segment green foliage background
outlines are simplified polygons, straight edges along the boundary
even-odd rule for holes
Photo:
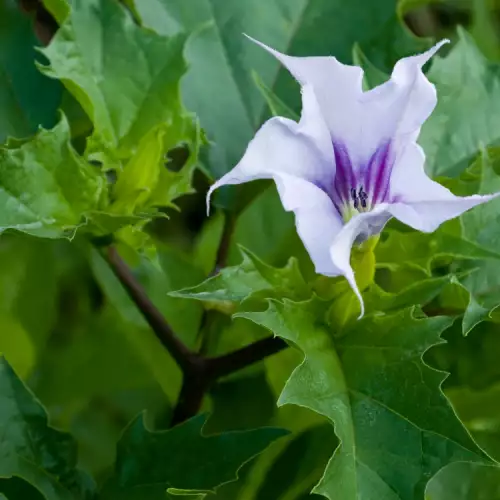
[[[295,231],[293,217],[283,211],[274,187],[264,181],[220,190],[212,217],[206,218],[204,197],[210,183],[234,166],[260,124],[272,114],[297,117],[300,111],[299,87],[278,63],[242,36],[242,32],[293,55],[331,55],[364,68],[367,89],[385,80],[397,58],[423,50],[445,35],[454,43],[433,60],[427,74],[438,90],[438,107],[422,129],[420,143],[426,152],[428,173],[460,195],[500,191],[500,4],[494,0],[137,0],[0,0],[0,463],[0,498],[15,500],[158,500],[182,495],[191,499],[296,500],[323,498],[339,500],[500,500],[500,312],[500,199],[479,207],[430,234],[419,234],[391,221],[374,251],[376,281],[364,292],[367,315],[356,322],[356,303],[344,280],[318,277]],[[199,415],[171,427],[183,375],[113,272],[106,249],[111,243],[186,347],[213,358],[274,335],[289,347],[218,380],[207,389]],[[228,232],[227,266],[212,275]]]

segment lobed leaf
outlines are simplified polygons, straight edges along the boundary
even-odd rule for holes
[[[105,181],[102,175],[93,167],[77,155],[70,143],[70,130],[66,119],[63,115],[58,125],[50,130],[41,130],[33,139],[0,148],[0,232],[9,229],[16,229],[33,235],[52,238],[71,235],[77,227],[83,224],[91,212],[98,209],[104,189]]]
[[[199,415],[167,431],[151,432],[146,429],[143,418],[139,417],[129,425],[118,445],[117,460],[113,477],[105,484],[99,498],[103,500],[114,499],[163,499],[166,490],[191,490],[191,494],[213,492],[218,486],[237,479],[237,473],[241,466],[268,447],[272,442],[286,435],[287,431],[277,428],[263,428],[251,430],[227,432],[219,435],[204,436],[201,431],[206,422],[206,415]]]
[[[73,0],[69,14],[48,47],[41,51],[51,64],[40,68],[46,75],[61,80],[82,106],[93,122],[95,131],[90,148],[96,153],[102,148],[118,158],[130,156],[135,150],[143,137],[160,124],[173,125],[183,113],[179,92],[179,82],[186,69],[183,54],[185,36],[180,34],[170,38],[158,35],[137,25],[124,7],[114,0]]]
[[[76,468],[76,444],[68,434],[49,427],[45,410],[17,376],[4,358],[0,358],[0,426],[2,430],[1,439],[0,477],[4,478],[19,477],[29,482],[42,492],[47,500],[71,500],[90,499],[94,493],[94,485],[90,479]]]
[[[169,293],[173,296],[194,299],[214,304],[221,303],[218,307],[224,307],[225,303],[237,304],[249,298],[264,298],[285,296],[299,299],[310,297],[310,291],[301,274],[296,259],[291,258],[285,267],[277,268],[267,265],[251,252],[241,247],[240,248],[243,259],[240,265],[222,269],[219,273],[199,285]]]
[[[295,344],[304,354],[304,361],[293,373],[284,388],[278,403],[304,406],[328,418],[333,424],[340,443],[314,492],[331,499],[341,498],[347,500],[370,499],[421,500],[428,480],[445,465],[458,461],[489,463],[488,457],[479,449],[456,416],[440,388],[445,376],[424,364],[421,357],[427,349],[440,342],[440,335],[454,320],[448,317],[416,319],[410,310],[384,316],[365,318],[357,322],[340,338],[335,338],[320,321],[325,306],[317,301],[297,303],[286,300],[282,303],[272,301],[267,311],[238,313],[237,317],[243,317],[269,329],[275,334]]]

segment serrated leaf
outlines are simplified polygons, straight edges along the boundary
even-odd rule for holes
[[[191,494],[213,492],[218,486],[237,479],[237,473],[241,466],[268,447],[273,442],[289,432],[278,428],[265,428],[243,431],[234,431],[217,435],[203,436],[202,430],[207,418],[206,415],[199,415],[167,431],[152,432],[145,428],[143,417],[139,417],[129,425],[118,445],[117,460],[113,478],[105,485],[99,498],[103,500],[118,498],[128,499],[163,498],[167,489],[182,490],[191,490]]]
[[[488,459],[473,441],[454,413],[439,387],[446,376],[422,363],[422,356],[427,349],[440,342],[440,333],[452,323],[452,318],[442,317],[415,319],[410,309],[392,315],[368,318],[358,321],[340,338],[334,339],[332,334],[321,322],[324,305],[316,301],[297,303],[286,300],[282,303],[271,302],[267,311],[237,314],[267,328],[277,335],[298,346],[304,353],[304,361],[293,373],[282,392],[278,404],[293,404],[305,406],[327,417],[334,425],[340,443],[320,482],[313,491],[330,499],[357,500],[361,499],[421,500],[427,481],[446,464],[458,461],[489,463]]]
[[[445,286],[454,281],[452,275],[448,275],[443,277],[430,278],[416,282],[404,288],[397,293],[390,293],[385,291],[376,285],[373,286],[364,294],[365,308],[367,312],[383,311],[387,312],[407,308],[413,305],[418,305],[423,306],[438,296]]]
[[[162,123],[173,124],[183,112],[179,96],[179,82],[186,68],[183,56],[185,37],[181,35],[168,38],[138,27],[127,10],[116,0],[73,0],[70,13],[48,47],[42,50],[51,65],[41,68],[44,73],[53,78],[60,79],[80,103],[93,122],[95,131],[91,147],[98,151],[101,146],[119,157],[127,157],[133,152],[141,139],[153,128]]]
[[[191,184],[193,173],[198,163],[198,155],[202,140],[202,133],[198,123],[191,117],[186,115],[177,119],[173,124],[163,124],[154,128],[141,139],[137,150],[119,174],[112,193],[113,203],[110,208],[111,212],[118,214],[131,214],[138,211],[142,212],[153,207],[176,207],[173,202],[182,195],[194,193],[194,189]],[[171,171],[166,160],[167,152],[182,142],[185,148],[189,149],[187,159],[178,171]]]
[[[151,195],[151,191],[157,184],[161,169],[164,168],[164,136],[167,131],[165,126],[159,126],[154,128],[142,138],[138,146],[136,153],[129,159],[122,172],[119,173],[118,179],[113,189],[113,203],[110,208],[111,211],[118,214],[133,214],[137,207],[143,206]]]
[[[201,300],[211,304],[215,307],[221,307],[225,310],[227,304],[237,304],[251,297],[254,298],[258,297],[263,298],[285,296],[300,299],[310,297],[310,291],[301,274],[296,259],[291,258],[285,268],[276,268],[269,266],[248,250],[239,247],[244,260],[240,265],[222,269],[219,274],[194,287],[171,292],[171,296]]]
[[[466,334],[478,323],[489,318],[500,303],[500,283],[498,279],[497,267],[494,263],[485,261],[472,264],[479,269],[463,281],[463,285],[470,294],[470,300],[464,318],[464,334]],[[490,203],[462,215],[461,222],[464,236],[475,242],[487,251],[498,251],[500,243],[498,235],[498,230],[500,219],[499,205],[498,200],[492,200]],[[500,148],[491,148],[482,152],[470,169],[477,172],[480,180],[478,188],[480,194],[490,193],[500,189],[500,177],[496,172],[500,165]]]
[[[182,31],[193,33],[186,56],[190,67],[182,86],[187,106],[197,113],[210,138],[216,145],[211,149],[209,169],[218,178],[236,164],[265,114],[265,100],[253,82],[252,71],[257,71],[266,86],[294,111],[300,110],[300,93],[292,80],[273,58],[264,54],[241,35],[247,33],[281,51],[296,55],[334,55],[344,62],[350,61],[352,45],[357,42],[366,48],[376,63],[392,64],[401,53],[414,52],[423,45],[403,28],[395,11],[396,0],[386,0],[370,3],[360,0],[350,2],[322,0],[269,0],[264,3],[260,0],[230,3],[223,3],[212,0],[192,0],[188,10],[184,0],[134,0],[133,4],[143,24],[161,33],[170,35]]]
[[[183,121],[183,125],[178,124],[176,132],[177,138],[171,129],[167,134],[166,150],[172,148],[182,141],[189,150],[187,158],[179,171],[171,171],[168,164],[163,166],[159,173],[158,180],[151,193],[151,197],[148,201],[149,205],[178,208],[173,202],[181,196],[196,192],[192,185],[192,179],[194,172],[198,165],[199,155],[200,149],[204,140],[203,133],[197,120],[187,116]]]
[[[392,269],[396,269],[401,266],[407,266],[419,269],[430,275],[433,262],[441,258],[452,259],[477,260],[481,259],[496,260],[500,259],[500,252],[482,247],[470,240],[445,232],[443,227],[431,234],[415,232],[400,232],[392,230],[386,230],[387,237],[384,241],[380,241],[375,250],[377,266]]]
[[[2,454],[0,460],[0,477],[8,478],[17,476],[36,486],[44,495],[47,500],[63,500],[90,499],[94,493],[94,486],[91,480],[76,468],[76,444],[70,435],[49,427],[45,410],[18,378],[4,358],[0,359],[0,426],[2,430],[1,444]]]
[[[94,168],[77,155],[70,143],[70,134],[68,124],[64,115],[58,125],[50,130],[42,130],[30,140],[11,147],[0,148],[0,232],[9,229],[16,229],[36,236],[51,237],[71,236],[77,227],[85,222],[85,218],[93,210],[98,209],[105,182],[101,174]]]
[[[57,111],[61,98],[61,85],[41,75],[35,68],[35,61],[36,53],[34,47],[38,42],[34,34],[30,18],[23,13],[15,0],[1,0],[0,6],[0,144],[9,136],[20,138],[26,137],[36,132],[39,126],[51,127],[57,122]]]

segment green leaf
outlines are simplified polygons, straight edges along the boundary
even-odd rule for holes
[[[454,275],[447,275],[442,277],[434,277],[418,281],[404,288],[396,293],[390,293],[385,291],[377,285],[372,286],[364,295],[365,305],[366,312],[386,311],[394,311],[398,309],[403,309],[414,305],[418,305],[422,306],[428,303],[440,294],[443,289],[449,284],[454,282]]]
[[[352,56],[354,64],[362,68],[364,72],[363,85],[364,90],[369,90],[377,86],[382,84],[388,80],[390,76],[377,68],[367,57],[363,52],[359,45],[355,44],[353,48]]]
[[[70,13],[70,0],[43,0],[43,3],[48,12],[50,12],[56,21],[61,25]]]
[[[300,94],[297,86],[272,56],[266,54],[241,35],[246,33],[281,51],[294,55],[334,55],[344,62],[350,62],[353,43],[359,42],[376,64],[390,65],[403,53],[415,52],[422,45],[402,26],[396,12],[396,0],[384,0],[368,3],[363,0],[347,2],[339,0],[270,0],[263,3],[259,0],[223,4],[213,0],[194,0],[187,9],[184,0],[134,0],[135,10],[144,25],[162,34],[170,35],[182,31],[193,33],[186,54],[190,69],[183,83],[183,93],[188,107],[197,113],[209,137],[215,144],[210,153],[210,169],[217,178],[236,165],[265,114],[265,100],[253,82],[252,71],[260,75],[263,84],[294,111],[300,110]]]
[[[475,45],[470,36],[464,30],[458,29],[459,40],[445,58],[435,57],[428,75],[431,81],[436,84],[438,97],[437,107],[423,127],[419,142],[424,149],[427,159],[426,169],[434,175],[457,175],[480,150],[481,145],[487,145],[497,142],[500,138],[500,65],[488,62]]]
[[[76,445],[70,435],[56,430],[48,426],[46,411],[17,377],[4,358],[0,358],[0,426],[4,431],[2,435],[0,467],[0,476],[6,478],[17,476],[36,486],[44,495],[47,500],[61,500],[90,499],[94,493],[94,485],[83,473],[76,468]]]
[[[500,39],[497,32],[498,27],[498,23],[496,19],[496,2],[480,0],[472,0],[471,8],[473,20],[470,31],[482,53],[490,60],[499,60],[500,56]]]
[[[0,494],[0,499],[21,500],[28,498],[31,500],[44,500],[45,498],[40,491],[31,484],[18,477],[7,478],[9,479],[0,478],[0,490],[3,494]]]
[[[278,97],[273,92],[263,81],[259,75],[255,72],[253,72],[253,78],[255,83],[265,99],[270,111],[273,116],[280,116],[294,120],[298,122],[301,116],[291,109]]]
[[[296,498],[305,498],[321,477],[333,450],[337,444],[331,425],[327,424],[320,424],[312,427],[298,434],[291,440],[272,464],[262,484],[259,489],[257,498],[267,499]]]
[[[39,126],[51,127],[57,122],[57,111],[61,98],[61,85],[41,75],[35,68],[35,59],[36,53],[34,47],[38,42],[34,34],[30,19],[27,15],[23,14],[17,2],[13,0],[1,0],[0,6],[0,143],[4,142],[7,136],[21,138],[29,136],[35,132]]]
[[[57,316],[59,276],[57,264],[60,259],[53,241],[31,237],[17,233],[18,234],[2,235],[0,247],[0,349],[19,376],[24,379],[31,374],[40,353],[44,348],[47,340],[55,325]]]
[[[493,312],[500,304],[500,283],[498,276],[497,267],[492,262],[482,261],[473,264],[479,269],[462,282],[464,286],[470,294],[470,301],[464,319],[464,334],[468,333],[478,322],[489,319]],[[500,240],[498,236],[498,226],[500,219],[499,210],[500,206],[498,198],[462,215],[461,220],[464,236],[488,251],[498,251]],[[500,190],[500,176],[496,173],[500,166],[500,148],[491,148],[483,151],[470,170],[479,172],[480,180],[478,189],[480,194],[486,194]]]
[[[141,140],[153,128],[162,123],[173,125],[183,113],[179,95],[179,82],[186,69],[183,53],[185,37],[181,35],[168,38],[138,27],[124,7],[118,1],[100,0],[73,0],[70,13],[48,47],[42,50],[51,65],[40,69],[51,78],[60,79],[80,103],[93,122],[95,130],[91,150],[98,152],[103,148],[120,157],[127,157],[133,152]]]
[[[273,183],[248,204],[238,217],[232,240],[233,244],[230,251],[229,260],[231,264],[240,262],[240,252],[238,244],[250,250],[272,265],[282,265],[291,256],[300,257],[300,251],[309,259],[302,243],[298,237],[293,214],[284,210],[276,188]],[[243,187],[259,187],[259,182],[245,184]]]
[[[429,358],[434,366],[451,373],[446,382],[447,389],[464,386],[478,389],[483,389],[500,380],[500,367],[498,362],[500,350],[500,339],[498,335],[498,324],[484,321],[478,324],[468,335],[464,337],[462,323],[457,320],[445,335],[446,343],[438,346],[429,352]]]
[[[37,236],[52,237],[70,236],[79,225],[83,224],[91,211],[97,209],[103,192],[105,180],[100,173],[76,154],[70,143],[70,135],[68,123],[63,116],[58,125],[50,130],[42,130],[32,139],[17,146],[0,148],[0,205],[2,209],[0,215],[0,232],[9,229],[17,229]]]
[[[402,232],[391,230],[386,230],[387,238],[380,241],[375,250],[377,266],[382,268],[395,269],[399,267],[414,267],[430,275],[433,263],[438,260],[463,259],[476,260],[481,259],[496,260],[500,258],[498,251],[491,249],[487,249],[474,243],[474,239],[468,239],[447,233],[443,226],[438,230],[430,234],[412,231]]]
[[[157,185],[160,172],[163,167],[164,143],[164,138],[166,131],[164,126],[160,126],[153,129],[143,137],[139,144],[137,151],[130,159],[119,176],[113,190],[113,204],[111,209],[114,213],[121,214],[133,214],[137,206],[142,207],[151,195],[151,191]]]
[[[310,291],[301,274],[296,259],[291,258],[286,266],[280,269],[269,266],[249,251],[241,247],[240,250],[243,257],[242,263],[237,266],[225,268],[217,275],[196,286],[172,292],[171,296],[201,300],[210,304],[214,307],[225,309],[233,304],[237,304],[249,298],[288,297],[302,299],[310,297]]]
[[[198,162],[200,149],[205,139],[198,122],[188,116],[183,121],[183,125],[178,125],[175,130],[168,131],[165,150],[169,150],[182,141],[188,149],[188,156],[184,163],[178,171],[174,171],[169,168],[169,164],[163,166],[159,173],[158,180],[152,191],[151,197],[147,202],[153,206],[158,206],[178,208],[173,202],[178,198],[184,195],[191,194],[195,192],[192,186],[192,178],[195,170],[198,166]]]
[[[166,248],[161,250],[160,261],[166,271],[162,270],[159,262],[142,258],[133,270],[151,299],[181,339],[190,347],[195,347],[201,319],[202,310],[199,304],[169,296],[169,291],[198,282],[203,276],[200,270],[193,266],[182,254]],[[150,368],[164,391],[172,399],[176,398],[180,383],[180,373],[168,352],[163,348],[132,301],[100,254],[94,250],[91,254],[91,262],[95,277],[110,301],[126,321],[141,329],[139,336],[136,329],[127,328],[123,330],[127,339]]]
[[[500,500],[500,468],[498,467],[464,463],[456,463],[446,467],[431,480],[426,492],[425,500]]]
[[[475,444],[456,416],[439,388],[445,375],[423,364],[422,356],[427,349],[440,342],[440,334],[454,321],[447,317],[416,319],[410,310],[386,316],[368,317],[355,323],[341,338],[334,339],[332,333],[320,322],[325,305],[317,301],[297,303],[286,300],[282,303],[271,301],[268,311],[237,314],[269,329],[274,333],[299,347],[304,353],[304,361],[294,372],[283,389],[278,404],[294,404],[304,406],[327,417],[334,425],[340,443],[320,482],[313,491],[330,499],[362,499],[421,500],[428,479],[446,464],[457,461],[488,463],[488,459]]]
[[[477,390],[465,385],[452,388],[447,391],[447,396],[450,399],[460,418],[468,428],[477,442],[494,458],[498,460],[500,457],[500,416],[498,410],[498,404],[500,393],[500,387],[497,383],[482,390]]]
[[[45,404],[54,406],[75,405],[80,401],[150,384],[154,381],[153,372],[141,357],[135,343],[130,340],[134,337],[139,337],[144,334],[138,327],[124,320],[111,305],[97,312],[93,311],[79,318],[78,324],[73,327],[65,325],[65,341],[50,347],[37,365],[36,379],[33,383],[34,389]],[[113,369],[110,371],[110,359],[113,359]],[[92,370],[87,369],[92,365]]]
[[[463,214],[461,218],[464,236],[480,245],[487,250],[495,251],[499,248],[500,242],[499,235],[497,230],[500,219],[500,199],[494,199],[487,203],[479,206],[474,209]],[[480,182],[478,188],[478,194],[487,194],[500,191],[500,177],[497,173],[500,169],[500,148],[490,148],[482,150],[475,163],[471,166],[470,170],[477,172],[480,177]]]
[[[153,432],[146,429],[143,418],[139,417],[129,425],[118,445],[117,460],[113,478],[104,486],[100,498],[104,500],[119,498],[127,499],[162,498],[166,489],[181,490],[192,490],[191,494],[213,492],[219,485],[236,480],[238,471],[242,465],[267,448],[271,443],[287,434],[287,430],[276,428],[263,428],[245,431],[237,431],[208,436],[201,434],[206,421],[206,415],[199,415],[167,431]]]

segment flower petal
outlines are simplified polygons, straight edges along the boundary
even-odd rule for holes
[[[411,140],[398,155],[391,179],[391,192],[394,198],[389,208],[392,215],[404,223],[418,230],[425,232],[431,232],[435,230],[444,222],[458,216],[477,205],[486,202],[499,195],[495,194],[485,196],[477,195],[466,197],[457,197],[446,188],[428,177],[424,169],[425,157],[422,148]]]
[[[331,259],[334,265],[347,280],[360,302],[361,308],[360,318],[364,313],[364,305],[362,297],[356,282],[355,276],[350,261],[351,251],[353,244],[357,241],[363,241],[375,234],[378,234],[383,228],[391,216],[387,211],[387,204],[378,205],[373,211],[365,212],[355,216],[347,223],[337,235],[330,248],[330,253]]]
[[[422,125],[432,112],[437,102],[436,89],[423,73],[422,66],[449,40],[443,40],[424,53],[399,60],[394,67],[390,80],[363,94],[361,101],[363,108],[363,116],[360,125],[361,130],[359,139],[363,145],[363,154],[359,161],[367,161],[371,154],[384,142],[404,139],[409,140],[408,134],[418,133]]]
[[[248,36],[254,42],[272,54],[285,66],[301,85],[312,85],[325,121],[328,126],[333,140],[344,144],[356,168],[364,168],[381,144],[386,143],[398,135],[404,135],[418,130],[431,113],[436,104],[436,90],[422,72],[422,67],[448,39],[442,41],[429,50],[421,54],[401,59],[395,66],[389,81],[367,92],[362,91],[363,72],[361,68],[340,63],[335,57],[294,57],[283,54]]]
[[[417,133],[414,133],[405,144],[395,144],[394,149],[395,159],[390,182],[390,191],[393,197],[398,201],[411,202],[415,201],[436,200],[446,200],[454,197],[452,193],[446,188],[428,177],[424,168],[425,160],[425,156],[422,148],[415,142]]]
[[[399,202],[391,204],[388,209],[391,214],[400,221],[417,230],[424,232],[433,232],[444,222],[460,215],[466,211],[480,204],[487,202],[500,195],[500,193],[489,195],[476,195],[464,197],[457,197],[450,193],[450,197],[446,199],[406,202]]]
[[[313,88],[309,85],[302,90],[303,108],[300,123],[282,118],[274,118],[265,123],[250,143],[242,159],[236,167],[224,176],[211,187],[207,196],[207,211],[212,191],[226,184],[237,184],[263,178],[272,178],[276,183],[281,200],[285,210],[295,212],[297,230],[315,266],[317,273],[335,276],[341,274],[331,261],[329,247],[342,225],[341,217],[331,199],[326,193],[332,189],[335,175],[335,167],[332,144],[328,130],[320,114]]]
[[[277,173],[286,173],[309,181],[327,190],[332,186],[335,173],[335,168],[333,160],[333,148],[327,128],[321,116],[315,95],[311,86],[305,86],[302,93],[303,101],[302,115],[299,123],[285,118],[278,117],[268,120],[261,128],[250,143],[242,159],[233,169],[212,185],[207,195],[207,212],[209,207],[210,197],[214,190],[224,185],[233,184],[238,184],[258,179],[274,178]]]
[[[362,115],[361,111],[360,100],[363,93],[362,87],[363,71],[360,67],[342,64],[334,56],[296,57],[283,54],[252,38],[248,38],[275,56],[290,72],[299,83],[303,86],[311,85],[314,89],[323,116],[333,138],[345,143],[351,155],[355,145],[347,138],[352,137],[358,138]]]
[[[330,247],[342,228],[342,221],[338,212],[329,196],[315,185],[303,179],[286,174],[282,173],[275,175],[275,181],[285,210],[295,212],[297,231],[315,266],[316,273],[328,276],[337,276],[343,273],[333,264],[330,254]]]

